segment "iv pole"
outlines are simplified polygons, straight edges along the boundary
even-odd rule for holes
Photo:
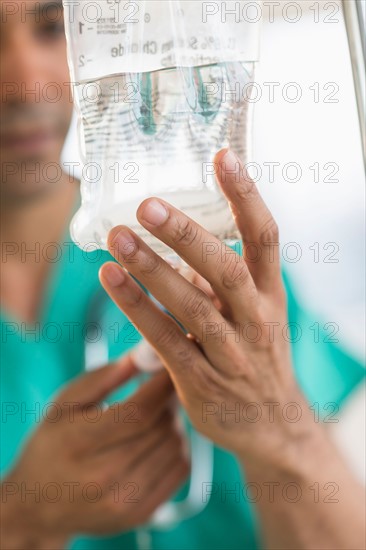
[[[366,87],[365,82],[366,61],[365,46],[365,3],[362,7],[363,0],[343,0],[342,4],[348,40],[354,80],[354,84],[358,110],[364,163],[366,169],[366,146],[365,127],[366,123],[365,116]]]

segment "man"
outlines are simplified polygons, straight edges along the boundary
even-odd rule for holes
[[[278,262],[247,265],[243,260],[234,264],[214,257],[203,266],[196,253],[205,234],[169,205],[153,199],[140,206],[139,219],[148,230],[177,250],[195,270],[195,287],[161,261],[126,228],[118,227],[110,233],[109,248],[122,265],[152,292],[192,334],[188,339],[171,318],[160,312],[118,264],[105,263],[100,272],[102,285],[159,353],[194,426],[217,444],[214,451],[214,477],[202,486],[204,500],[211,496],[203,513],[163,531],[150,528],[148,540],[138,528],[181,485],[188,471],[182,443],[175,429],[171,385],[166,373],[159,373],[137,391],[131,400],[134,421],[127,421],[125,403],[119,403],[102,412],[95,406],[133,376],[135,368],[131,357],[116,358],[132,344],[118,340],[111,356],[117,361],[99,370],[69,382],[83,371],[84,344],[82,331],[68,329],[84,325],[90,302],[99,288],[97,275],[108,255],[93,262],[71,245],[66,227],[78,203],[78,182],[63,174],[52,183],[43,168],[59,161],[72,110],[69,92],[62,19],[50,14],[60,7],[26,2],[35,12],[22,18],[22,2],[18,1],[2,26],[2,186],[1,190],[3,258],[1,288],[3,337],[1,374],[3,408],[2,445],[2,547],[7,548],[63,548],[70,544],[77,548],[258,548],[262,537],[271,548],[361,548],[363,544],[362,491],[314,418],[294,380],[288,342],[274,334],[272,341],[261,338],[250,346],[240,338],[222,342],[220,335],[200,342],[199,333],[203,320],[231,328],[245,319],[261,327],[270,320],[283,328],[287,315]],[[339,405],[364,376],[362,368],[331,344],[313,344],[308,336],[293,344],[292,355],[298,378],[310,402],[316,402],[322,413],[327,403]],[[274,223],[253,185],[241,178],[238,188],[228,186],[224,168],[238,167],[240,162],[225,151],[217,156],[219,182],[235,213],[238,227],[248,240],[260,243],[264,221],[272,240],[277,239]],[[311,324],[287,291],[289,319],[303,327]],[[53,103],[36,92],[54,81],[64,90],[60,101]],[[43,253],[50,243],[58,243],[63,253],[53,265]],[[292,402],[300,409],[297,423],[289,410]],[[251,416],[250,405],[260,404],[258,420]],[[60,335],[50,336],[47,329],[63,327]],[[150,278],[144,260],[156,268]]]

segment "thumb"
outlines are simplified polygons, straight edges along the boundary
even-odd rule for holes
[[[80,406],[84,406],[93,403],[102,401],[105,397],[122,384],[138,373],[134,362],[129,354],[105,366],[86,373],[80,376],[66,386],[56,398],[55,402],[61,405],[66,401],[70,401],[77,402]]]

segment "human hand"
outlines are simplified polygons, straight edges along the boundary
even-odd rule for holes
[[[199,288],[190,282],[156,254],[131,230],[122,226],[114,228],[109,235],[109,250],[123,267],[143,284],[151,293],[187,329],[188,337],[171,317],[162,312],[118,264],[108,263],[101,268],[100,279],[107,292],[155,349],[171,375],[179,397],[195,427],[218,444],[249,460],[264,461],[270,456],[272,461],[282,463],[286,451],[286,460],[295,459],[299,443],[311,428],[311,418],[293,375],[289,344],[282,331],[287,327],[287,313],[286,298],[281,276],[278,247],[279,239],[277,226],[252,181],[245,176],[243,168],[236,156],[223,150],[216,157],[218,182],[227,198],[245,245],[243,258],[227,247],[180,211],[160,199],[147,199],[138,209],[137,216],[141,224],[155,236],[174,250],[204,281]],[[300,422],[294,423],[283,417],[282,406],[294,401],[305,410]],[[257,261],[250,261],[255,248]]]
[[[146,383],[126,402],[116,403],[106,410],[100,405],[103,399],[135,373],[135,367],[130,357],[126,357],[116,363],[83,375],[66,387],[56,398],[45,419],[30,438],[17,464],[2,483],[2,549],[18,548],[61,549],[74,534],[110,534],[130,529],[147,521],[155,509],[175,492],[189,472],[182,439],[175,423],[173,387],[166,372],[159,373]],[[24,493],[38,487],[40,498]]]

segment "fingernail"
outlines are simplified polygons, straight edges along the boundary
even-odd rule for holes
[[[167,220],[169,213],[165,207],[162,203],[155,199],[151,199],[145,204],[141,213],[141,219],[149,224],[153,226],[159,226],[163,224]]]
[[[123,228],[117,234],[114,238],[111,247],[116,252],[124,257],[126,257],[134,253],[136,250],[137,245],[133,236],[127,229]]]
[[[125,280],[125,275],[122,268],[116,264],[109,264],[105,266],[103,274],[110,286],[115,287],[117,287],[123,284]]]

